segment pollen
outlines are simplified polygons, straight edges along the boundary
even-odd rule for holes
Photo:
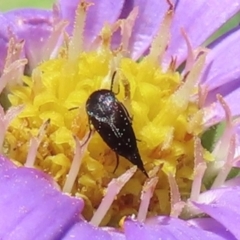
[[[76,197],[81,197],[85,202],[85,207],[82,214],[88,221],[92,218],[105,195],[108,185],[113,178],[117,178],[133,166],[128,160],[120,156],[118,168],[113,173],[117,160],[114,151],[107,146],[99,135],[95,131],[88,140],[89,130],[93,128],[89,122],[85,107],[86,102],[91,93],[102,88],[110,89],[113,71],[117,72],[114,84],[114,92],[119,84],[119,91],[115,97],[125,105],[132,120],[132,125],[138,141],[137,145],[147,173],[159,165],[159,170],[154,179],[156,185],[149,206],[147,215],[151,216],[170,213],[170,203],[168,175],[174,176],[183,198],[189,197],[194,171],[194,139],[202,132],[202,115],[197,100],[191,97],[198,91],[196,80],[204,62],[204,54],[198,58],[186,78],[170,67],[165,71],[155,62],[159,60],[155,55],[158,45],[162,50],[165,43],[153,44],[149,56],[137,62],[126,56],[122,52],[109,49],[107,49],[105,38],[95,50],[87,51],[80,50],[78,55],[73,51],[67,49],[73,56],[60,54],[54,59],[46,61],[34,69],[31,77],[24,76],[24,85],[11,86],[9,97],[12,106],[24,105],[24,109],[10,124],[5,136],[4,151],[9,158],[25,166],[32,140],[41,135],[33,166],[44,171],[53,177],[61,189]],[[138,169],[114,199],[101,225],[117,225],[124,216],[135,214],[139,208],[142,187],[147,177]],[[171,16],[167,15],[167,25]],[[70,170],[72,165],[75,171]],[[72,178],[70,183],[68,177]]]

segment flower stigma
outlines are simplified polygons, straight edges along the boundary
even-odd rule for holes
[[[202,53],[195,57],[194,63],[188,65],[188,71],[183,75],[175,70],[174,59],[166,70],[159,65],[165,52],[170,37],[169,30],[174,12],[171,6],[167,12],[159,29],[159,33],[154,40],[150,49],[150,53],[140,61],[135,61],[129,57],[126,51],[130,35],[126,28],[128,21],[132,27],[137,10],[135,8],[126,20],[119,20],[115,26],[105,25],[99,37],[94,43],[90,50],[84,50],[82,35],[87,11],[90,6],[82,1],[76,12],[75,30],[72,37],[67,39],[63,48],[61,48],[57,57],[43,62],[33,70],[32,75],[23,77],[24,85],[10,86],[8,98],[14,108],[24,104],[24,108],[10,124],[5,135],[3,150],[8,157],[20,165],[33,166],[51,175],[63,191],[86,201],[82,216],[90,222],[106,194],[109,185],[113,178],[118,178],[134,166],[121,156],[117,170],[113,173],[116,162],[116,155],[96,132],[87,138],[90,128],[85,108],[85,104],[90,94],[95,91],[103,88],[110,89],[112,75],[116,70],[116,79],[114,83],[114,92],[119,84],[119,92],[115,97],[125,105],[132,119],[132,125],[138,141],[137,145],[147,173],[158,168],[148,181],[151,192],[141,192],[147,178],[139,169],[131,173],[119,193],[117,192],[104,216],[94,221],[101,225],[116,226],[123,217],[128,215],[137,214],[140,204],[142,209],[137,218],[144,221],[145,215],[152,216],[171,213],[169,176],[173,176],[178,186],[182,199],[189,199],[194,175],[195,138],[200,136],[203,130],[202,122],[203,114],[202,110],[199,106],[200,99],[194,98],[200,90],[197,81],[203,67],[206,54]],[[122,42],[118,49],[111,49],[111,37],[119,26],[122,31]],[[150,196],[147,201],[148,209],[140,201],[146,195]]]

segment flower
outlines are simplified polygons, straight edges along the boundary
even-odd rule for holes
[[[2,140],[4,154],[17,164],[26,166],[18,168],[2,157],[1,161],[3,171],[2,180],[4,196],[2,208],[11,211],[6,202],[16,194],[15,183],[20,181],[20,191],[28,196],[31,188],[32,201],[28,202],[24,196],[20,202],[16,201],[17,217],[7,213],[10,217],[6,228],[3,222],[2,235],[14,237],[21,233],[24,239],[33,237],[35,226],[28,224],[31,218],[39,220],[43,238],[66,238],[81,236],[94,236],[106,239],[131,239],[139,235],[140,239],[165,237],[182,239],[183,233],[190,239],[200,235],[204,239],[219,239],[223,236],[239,238],[240,233],[231,220],[239,218],[239,190],[236,179],[231,180],[231,186],[224,186],[228,174],[233,166],[237,165],[238,138],[236,128],[239,120],[231,119],[239,114],[236,103],[228,100],[237,96],[238,92],[236,88],[239,72],[234,70],[240,61],[234,54],[239,33],[238,28],[210,45],[210,50],[199,47],[209,35],[231,16],[239,10],[238,2],[232,2],[227,9],[224,3],[213,2],[207,6],[202,3],[193,4],[188,1],[180,1],[175,4],[150,0],[147,5],[142,1],[134,1],[130,7],[129,2],[119,1],[113,11],[104,11],[113,3],[108,1],[97,1],[94,6],[85,2],[71,3],[61,0],[57,19],[75,15],[71,11],[76,8],[75,27],[71,23],[67,30],[69,35],[61,35],[65,24],[63,20],[59,31],[51,30],[46,34],[58,44],[55,49],[46,48],[45,41],[42,41],[47,53],[43,58],[44,62],[38,65],[41,57],[32,62],[29,53],[33,52],[35,40],[23,51],[31,66],[32,75],[23,77],[24,84],[9,86],[9,100],[12,106],[5,115],[1,110]],[[121,158],[116,173],[112,173],[115,155],[97,134],[89,135],[88,117],[83,107],[90,93],[100,88],[108,88],[114,79],[113,91],[120,85],[118,97],[133,116],[132,122],[135,133],[140,140],[138,144],[140,153],[150,178],[148,179],[129,162]],[[227,126],[223,135],[212,152],[202,148],[199,138],[205,129],[223,119],[227,119]],[[50,178],[32,167],[38,168],[51,175],[63,191],[80,198],[69,197],[55,189]],[[124,232],[113,228],[95,228],[100,224],[116,227],[122,217],[137,214],[137,220],[133,217],[127,217],[123,222]],[[203,176],[207,167],[205,181],[212,181],[216,177],[211,190],[201,193]],[[56,221],[55,229],[49,227],[50,223],[41,220],[46,217],[52,221],[53,215],[49,216],[49,212],[58,212],[60,221]],[[18,228],[9,233],[4,230],[16,225],[22,218],[26,220],[26,228],[20,224]],[[14,23],[16,37],[25,38],[26,28],[16,31]],[[197,15],[202,20],[190,26],[189,18]],[[40,200],[47,203],[44,211],[34,204]],[[194,220],[192,218],[204,213],[211,217]],[[226,57],[237,59],[230,65],[226,65]],[[214,15],[220,17],[212,24],[207,24]],[[66,204],[72,207],[64,219]],[[184,71],[175,71],[185,62]],[[14,73],[10,68],[9,73],[21,77],[21,72]],[[191,6],[192,12],[186,12],[186,6]],[[60,48],[60,40],[64,40],[64,47]],[[155,217],[166,213],[169,217]],[[97,22],[93,22],[93,16],[98,16]],[[207,226],[208,221],[213,225],[212,229]],[[229,195],[234,195],[235,199],[229,199]],[[175,217],[192,219],[187,221]],[[116,72],[116,77],[112,79],[113,72]],[[171,39],[169,32],[172,24]],[[43,217],[37,219],[38,213]],[[56,207],[53,202],[60,203]],[[217,57],[224,55],[225,59]],[[213,13],[210,18],[208,12]],[[226,55],[226,48],[230,49]],[[77,215],[81,210],[81,217]],[[42,233],[41,228],[47,230]],[[15,55],[9,51],[10,56]],[[220,155],[218,149],[222,150]]]

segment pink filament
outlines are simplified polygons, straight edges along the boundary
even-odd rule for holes
[[[151,199],[153,195],[156,185],[158,181],[158,177],[153,177],[148,179],[147,179],[145,183],[144,184],[141,195],[141,202],[138,213],[137,217],[138,221],[145,221],[145,220],[147,216],[148,209],[150,202]]]
[[[74,138],[76,145],[76,149],[74,157],[71,165],[70,170],[65,183],[63,187],[63,192],[67,192],[69,193],[71,192],[75,181],[79,172],[84,154],[88,146],[88,144],[90,140],[93,133],[94,132],[88,133],[90,132],[87,132],[82,141],[84,143],[81,147],[81,145],[78,139],[75,136]]]
[[[198,138],[196,138],[195,143],[195,149],[194,154],[195,152],[194,172],[194,179],[192,185],[190,198],[192,201],[196,201],[197,200],[200,193],[203,176],[207,167],[205,162],[203,160],[203,153],[200,139]]]
[[[128,170],[123,174],[119,177],[115,179],[112,179],[112,180],[108,185],[106,194],[102,200],[98,208],[94,214],[90,222],[92,224],[96,226],[98,226],[101,222],[104,217],[111,206],[116,196],[123,187],[129,180],[133,175],[136,172],[137,168],[138,167],[134,166]]]
[[[34,167],[34,163],[36,158],[38,148],[40,144],[45,133],[46,129],[50,123],[50,121],[49,119],[43,123],[39,130],[39,132],[37,137],[32,137],[32,139],[30,141],[30,145],[27,158],[25,165],[25,167]]]

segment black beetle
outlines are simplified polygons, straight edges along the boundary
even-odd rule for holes
[[[136,141],[137,141],[132,125],[131,119],[126,108],[124,106],[115,96],[114,92],[112,90],[113,85],[113,81],[116,71],[112,76],[111,90],[103,89],[98,90],[93,92],[89,97],[86,103],[86,110],[89,120],[89,124],[92,124],[101,137],[104,141],[116,154],[117,160],[117,164],[114,171],[114,173],[117,168],[119,163],[119,159],[118,155],[123,156],[136,166],[148,177],[148,175],[143,165],[139,152]]]

